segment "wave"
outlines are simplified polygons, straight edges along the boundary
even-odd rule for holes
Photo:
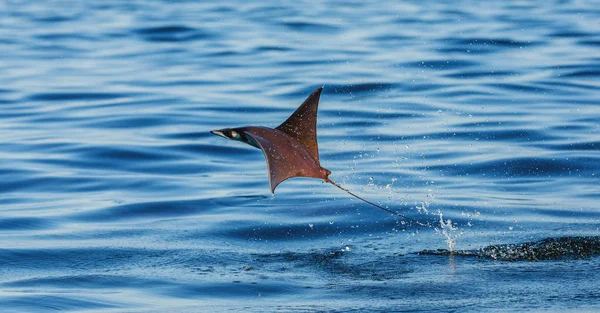
[[[547,238],[539,241],[529,242],[518,244],[510,244],[492,245],[476,250],[465,250],[451,251],[443,249],[439,250],[425,250],[417,253],[423,255],[454,255],[462,257],[473,257],[505,261],[535,261],[558,260],[585,259],[595,257],[600,255],[600,237],[596,236],[575,236],[573,237],[567,237]]]

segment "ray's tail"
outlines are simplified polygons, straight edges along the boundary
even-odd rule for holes
[[[370,205],[404,219],[408,221],[413,222],[418,225],[426,227],[432,227],[431,225],[427,223],[427,224],[419,222],[419,221],[401,214],[384,207],[374,203],[359,196],[353,193],[347,189],[341,186],[328,178],[326,178],[325,181],[331,184],[339,189],[360,200]]]

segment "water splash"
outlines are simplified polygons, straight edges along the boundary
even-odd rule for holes
[[[428,189],[429,193],[426,196],[426,200],[421,202],[420,205],[415,206],[415,207],[421,215],[422,214],[428,214],[430,213],[428,209],[428,208],[433,201],[434,200],[434,196],[431,192],[431,189]]]
[[[421,202],[420,205],[414,206],[420,214],[431,215],[435,215],[439,217],[439,226],[433,226],[437,234],[441,234],[445,237],[445,241],[448,246],[449,251],[452,253],[456,245],[457,239],[461,237],[464,233],[464,231],[458,227],[456,223],[453,223],[451,219],[444,220],[443,213],[439,209],[434,212],[430,212],[429,207],[434,200],[434,196],[431,192],[431,190],[429,190],[430,193],[426,195],[426,200]]]
[[[437,214],[439,217],[439,221],[440,227],[435,227],[435,232],[442,235],[445,237],[445,241],[451,254],[454,250],[456,244],[456,240],[461,237],[464,233],[464,231],[460,229],[457,225],[452,223],[451,219],[443,220],[443,213],[438,209]]]

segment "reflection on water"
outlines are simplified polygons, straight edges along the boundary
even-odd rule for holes
[[[598,11],[592,1],[575,1],[475,3],[471,1],[388,4],[370,1],[273,3],[168,1],[157,0],[142,2],[102,1],[0,2],[0,177],[0,301],[3,311],[110,310],[137,312],[263,311],[557,311],[563,308],[598,311],[598,265],[600,145],[600,75]],[[289,116],[311,91],[324,84],[317,127],[321,162],[336,182],[371,201],[438,228],[419,227],[361,203],[329,185],[310,179],[290,179],[279,186],[275,197],[269,194],[267,171],[263,155],[252,147],[221,140],[208,132],[213,129],[249,125],[276,126]],[[440,273],[451,273],[448,279],[440,279]]]

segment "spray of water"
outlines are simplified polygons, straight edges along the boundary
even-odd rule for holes
[[[444,240],[447,245],[450,252],[454,252],[457,240],[464,234],[464,230],[459,227],[456,223],[453,223],[451,219],[444,220],[443,213],[439,209],[432,213],[429,208],[431,204],[434,200],[434,196],[431,189],[429,189],[425,201],[423,201],[419,204],[415,206],[419,214],[426,215],[432,215],[439,219],[438,221],[439,225],[435,223],[431,223],[424,224],[419,222],[416,224],[434,228],[436,233],[444,236]],[[374,187],[381,190],[385,190],[390,194],[390,198],[394,193],[401,194],[393,189],[393,185],[398,180],[394,177],[390,183],[385,185],[385,187],[377,185],[373,177],[370,177],[367,186],[373,188]],[[472,227],[471,218],[467,225]],[[352,169],[354,171],[356,165],[356,161]],[[360,158],[363,158],[363,154],[360,154]],[[404,225],[405,221],[400,222]],[[479,216],[478,211],[476,216]]]
[[[444,220],[442,212],[438,210],[437,213],[439,216],[439,221],[440,227],[435,227],[436,233],[443,235],[445,237],[445,241],[448,246],[449,251],[452,253],[454,250],[456,244],[456,240],[461,237],[464,233],[464,231],[460,229],[457,225],[452,223],[451,219]]]
[[[456,245],[457,239],[461,237],[465,232],[449,219],[444,220],[443,213],[439,209],[434,212],[430,212],[429,208],[434,199],[434,196],[429,189],[430,193],[426,196],[426,200],[420,203],[420,205],[414,206],[420,214],[430,215],[434,215],[439,217],[439,226],[434,226],[436,233],[441,235],[445,237],[445,242],[448,246],[448,251],[453,252]]]

